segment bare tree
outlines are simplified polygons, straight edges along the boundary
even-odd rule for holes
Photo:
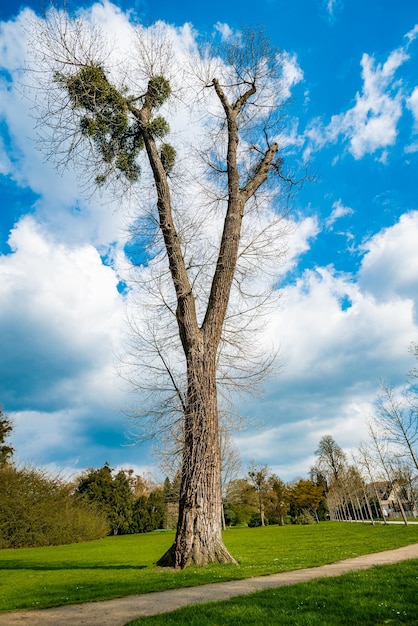
[[[418,470],[418,455],[417,451],[418,439],[418,409],[412,404],[411,393],[410,389],[405,389],[397,393],[393,386],[389,385],[382,381],[381,384],[381,390],[376,403],[375,416],[375,420],[387,441],[397,446],[400,456],[405,457],[411,462],[416,470]]]
[[[332,478],[337,481],[346,463],[346,456],[342,449],[335,441],[331,435],[324,435],[319,442],[318,448],[315,452],[315,454],[318,458],[317,467],[324,472],[329,481]]]
[[[221,461],[218,425],[218,383],[231,381],[231,374],[246,385],[263,375],[270,359],[261,360],[253,334],[260,304],[269,300],[266,280],[258,292],[259,263],[264,259],[266,268],[283,253],[283,223],[274,198],[277,189],[295,184],[284,174],[282,157],[278,156],[283,107],[281,91],[281,58],[261,32],[251,30],[229,40],[216,50],[193,50],[187,76],[174,61],[174,51],[158,29],[136,28],[135,65],[127,70],[120,59],[116,63],[103,41],[103,35],[80,18],[74,21],[64,14],[52,10],[36,29],[38,84],[47,94],[47,110],[42,112],[42,128],[53,128],[44,135],[46,150],[64,168],[71,162],[91,176],[90,181],[108,192],[141,184],[143,197],[155,196],[156,211],[150,210],[147,223],[155,227],[147,245],[149,281],[145,279],[138,288],[146,290],[153,316],[132,320],[137,336],[147,338],[147,365],[159,386],[137,384],[137,388],[149,394],[148,408],[157,396],[165,398],[157,413],[148,412],[154,433],[167,427],[157,420],[164,413],[182,421],[183,445],[178,527],[175,542],[158,564],[180,568],[212,562],[235,562],[221,539]],[[175,85],[176,106],[205,113],[210,141],[202,135],[201,146],[188,150],[201,158],[195,178],[189,175],[185,151],[175,149],[166,139],[170,126],[158,110],[168,113],[168,105]],[[258,371],[248,366],[248,356],[258,355]],[[134,345],[132,353],[134,365],[142,358]],[[48,70],[47,80],[43,82],[39,68]],[[174,350],[180,345],[182,357]]]
[[[414,403],[416,407],[418,403],[418,389],[417,385],[418,379],[418,369],[416,366],[410,370],[408,374],[408,382],[412,389],[415,395],[416,402]],[[411,342],[409,349],[410,354],[414,356],[418,361],[418,343],[414,342]]]
[[[386,517],[384,513],[383,508],[376,484],[376,477],[374,474],[375,466],[372,455],[369,448],[363,443],[358,447],[358,453],[353,455],[354,460],[357,468],[361,468],[366,475],[368,482],[368,486],[364,480],[363,486],[364,492],[364,497],[371,522],[374,524],[374,519],[370,502],[370,496],[374,497],[375,505],[375,512],[378,517],[379,510],[384,523],[385,525],[387,522]],[[359,469],[359,473],[362,474],[362,473]]]
[[[393,470],[393,453],[388,448],[388,443],[384,438],[380,436],[375,427],[369,422],[369,431],[373,445],[376,457],[387,478],[388,484],[392,489],[404,523],[406,526],[408,523],[404,508],[402,501],[402,494],[400,494],[399,485]]]

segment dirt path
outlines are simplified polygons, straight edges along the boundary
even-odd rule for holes
[[[111,600],[58,607],[49,609],[11,612],[0,615],[0,626],[121,626],[141,615],[151,615],[168,612],[189,604],[225,600],[235,596],[246,594],[265,589],[289,585],[318,578],[338,576],[350,571],[367,569],[376,565],[392,564],[404,560],[418,557],[418,543],[388,551],[357,557],[318,567],[303,569],[266,576],[256,577],[242,580],[208,584],[201,586],[132,596]]]

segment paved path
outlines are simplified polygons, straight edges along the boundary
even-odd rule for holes
[[[378,565],[392,564],[404,560],[418,557],[418,543],[396,549],[340,561],[329,565],[240,580],[208,584],[196,587],[178,589],[133,596],[111,600],[58,607],[49,609],[11,612],[0,614],[0,626],[121,626],[141,615],[151,615],[168,612],[190,604],[223,600],[269,588],[284,586],[319,578],[337,576],[355,570],[363,570]]]

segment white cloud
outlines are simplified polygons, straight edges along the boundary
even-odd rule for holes
[[[361,61],[363,84],[362,92],[356,94],[356,102],[353,108],[342,114],[333,117],[327,130],[327,134],[330,139],[335,139],[342,134],[349,141],[350,151],[357,160],[367,154],[394,144],[397,137],[397,124],[402,114],[402,93],[400,85],[394,82],[396,70],[409,58],[401,48],[391,53],[385,63],[377,63],[369,54],[364,54]]]
[[[398,135],[398,125],[407,105],[417,120],[416,88],[408,98],[407,93],[408,88],[398,76],[399,70],[409,59],[408,48],[418,32],[415,27],[405,37],[407,41],[404,47],[397,48],[390,53],[384,62],[377,62],[374,56],[366,53],[362,54],[361,63],[362,90],[356,93],[354,105],[344,112],[333,116],[327,125],[319,118],[312,120],[306,129],[305,136],[307,143],[305,150],[305,160],[309,159],[312,152],[322,148],[328,143],[334,143],[342,137],[348,144],[348,149],[355,159],[360,159],[366,155],[382,151],[378,159],[385,164],[388,158],[388,149],[396,143]]]
[[[407,103],[408,108],[411,110],[414,120],[415,131],[418,131],[418,87],[415,87],[410,97],[408,98]]]
[[[316,237],[320,229],[319,228],[318,220],[314,217],[308,217],[295,222],[293,230],[288,242],[287,256],[285,265],[281,269],[281,273],[286,273],[295,267],[301,255],[309,250],[310,246],[310,241]]]
[[[418,35],[418,24],[417,24],[407,33],[406,33],[405,37],[408,41],[408,45],[414,41]]]
[[[348,453],[367,437],[365,421],[371,416],[381,377],[395,384],[402,384],[405,373],[414,365],[407,350],[410,342],[418,337],[418,246],[418,212],[411,212],[402,216],[394,226],[378,233],[363,245],[364,257],[357,276],[338,274],[332,267],[306,271],[296,283],[283,288],[280,309],[274,313],[269,337],[280,349],[281,372],[267,384],[264,399],[248,403],[241,409],[245,415],[265,422],[262,432],[238,435],[237,443],[244,457],[244,465],[251,459],[267,464],[286,480],[307,472],[314,459],[313,454],[322,435],[330,434]]]
[[[87,200],[80,197],[80,173],[69,170],[59,175],[51,161],[45,160],[44,156],[37,148],[35,124],[33,117],[33,104],[24,85],[32,80],[37,80],[31,75],[23,76],[20,68],[24,65],[28,35],[25,28],[35,17],[30,10],[24,10],[14,22],[7,23],[0,33],[0,44],[2,51],[1,66],[6,69],[10,78],[0,80],[0,116],[7,125],[10,141],[8,151],[12,158],[10,158],[1,151],[0,162],[0,171],[4,174],[8,174],[18,187],[31,189],[38,197],[34,209],[37,217],[65,241],[72,242],[89,241],[99,246],[108,246],[115,238],[115,233],[122,232],[127,221],[126,217],[98,197]]]
[[[221,35],[223,40],[227,40],[231,38],[233,34],[233,32],[229,25],[225,23],[217,22],[215,25],[215,30],[217,30]]]
[[[90,243],[72,247],[59,241],[30,217],[25,217],[16,225],[9,240],[14,253],[0,257],[0,334],[2,338],[2,358],[0,364],[0,397],[14,423],[13,442],[17,461],[55,468],[57,464],[70,473],[107,460],[122,462],[138,457],[138,451],[123,448],[127,426],[121,412],[125,403],[124,391],[115,371],[115,356],[120,350],[125,305],[117,289],[118,278],[113,269],[103,265],[97,250]],[[109,459],[109,440],[114,448]]]
[[[342,203],[341,198],[337,201],[332,204],[333,210],[328,218],[326,219],[325,224],[327,228],[331,228],[334,223],[339,219],[347,215],[351,215],[355,212],[352,208],[344,206]]]
[[[335,22],[336,18],[336,12],[342,8],[343,4],[342,0],[325,0],[324,2],[327,18],[331,24]]]
[[[113,355],[119,344],[121,321],[123,317],[123,302],[117,290],[118,278],[112,269],[103,265],[97,250],[89,244],[71,248],[44,231],[31,217],[25,217],[14,228],[9,241],[13,254],[0,257],[0,332],[3,339],[3,357],[1,363],[1,395],[3,402],[13,408],[20,409],[32,406],[49,410],[62,403],[76,406],[99,391],[96,379],[101,379],[102,397],[106,397],[112,388],[111,375]]]
[[[398,298],[405,298],[414,305],[414,316],[418,322],[418,262],[417,247],[418,225],[418,211],[412,211],[401,216],[400,220],[392,227],[385,229],[378,233],[362,246],[366,252],[359,274],[359,282],[362,289],[370,293],[381,301],[387,301]]]
[[[303,72],[298,62],[297,55],[282,51],[279,56],[282,67],[282,95],[283,99],[288,99],[291,95],[291,89],[297,84],[303,80],[304,76]]]

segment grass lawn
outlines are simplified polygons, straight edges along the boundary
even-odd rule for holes
[[[170,625],[187,626],[260,626],[261,624],[291,626],[374,626],[388,624],[409,624],[414,625],[418,624],[417,603],[418,573],[418,559],[394,565],[376,567],[369,570],[347,574],[336,578],[318,580],[260,592],[226,601],[192,606],[159,616],[151,617],[143,617],[130,622],[130,626],[165,626]]]
[[[155,563],[170,545],[174,535],[170,532],[159,532],[108,538],[87,543],[39,548],[0,551],[0,611],[22,608],[37,608],[119,597],[127,595],[248,577],[320,565],[355,556],[394,548],[418,542],[418,526],[353,524],[328,522],[310,526],[272,526],[264,528],[240,528],[227,530],[224,535],[225,543],[240,565],[211,565],[201,569],[194,568],[178,571],[156,567]]]

